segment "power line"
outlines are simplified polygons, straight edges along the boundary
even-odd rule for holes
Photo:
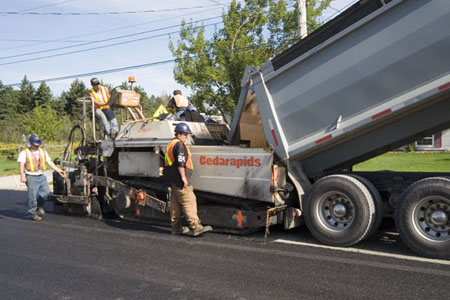
[[[197,6],[187,7],[173,8],[169,8],[157,10],[148,10],[134,11],[112,12],[26,12],[22,11],[14,12],[0,12],[0,14],[9,15],[29,15],[40,16],[45,15],[45,16],[49,15],[56,16],[77,16],[96,15],[94,16],[101,15],[112,15],[135,14],[154,13],[161,12],[165,12],[185,10],[204,8],[216,6],[223,6],[223,4],[213,4],[211,5]]]
[[[56,42],[75,42],[73,41],[66,41],[64,40],[75,38],[83,37],[93,35],[125,29],[137,26],[150,24],[167,20],[167,18],[161,18],[163,19],[159,19],[151,21],[139,23],[137,23],[125,26],[99,31],[84,34],[73,36],[58,39],[46,41],[39,42],[31,44],[24,45],[6,48],[1,48],[0,51],[15,49],[33,46],[45,43]],[[196,12],[196,14],[207,12],[212,10],[216,10],[217,8],[208,9]],[[175,16],[177,18],[191,15],[194,13],[186,13],[188,14],[183,14]],[[86,41],[76,41],[79,42],[88,42]]]
[[[25,9],[17,12],[17,13],[21,13],[32,10],[44,8],[58,5],[70,2],[72,2],[75,0],[68,0],[66,1],[60,2],[47,5],[36,7],[28,9]],[[0,13],[0,16],[4,16],[9,15],[6,13]]]
[[[71,54],[83,52],[110,47],[120,45],[127,44],[133,42],[141,41],[154,38],[168,35],[178,33],[181,31],[171,31],[173,32],[165,33],[148,37],[141,38],[112,44],[84,49],[68,52],[57,54],[40,57],[34,58],[15,61],[10,62],[2,63],[0,65],[7,65],[19,63],[24,62],[39,60],[43,59],[56,57],[63,56]],[[193,28],[199,28],[222,24],[222,22],[215,22],[217,23],[208,24],[200,26]]]
[[[105,70],[71,75],[64,76],[45,79],[40,80],[28,81],[32,84],[40,83],[44,81],[45,82],[50,82],[63,80],[75,78],[106,74],[119,72],[133,69],[137,69],[144,68],[172,63],[178,61],[175,59],[169,59],[171,60],[166,60],[149,63],[130,66],[124,67]],[[262,43],[264,44],[253,45],[245,47],[234,49],[238,52],[248,50],[252,50],[256,47],[258,48],[263,46],[270,45],[267,43]],[[8,86],[12,87],[15,86],[19,86],[23,83],[19,82],[18,83],[8,84],[3,85]],[[223,52],[231,52],[231,50],[227,50]],[[195,56],[191,56],[188,58],[195,58]]]
[[[60,50],[71,49],[69,48],[79,47],[96,43],[105,42],[133,36],[145,34],[158,31],[169,29],[182,26],[179,24],[155,29],[125,35],[106,39],[94,41],[85,42],[80,44],[61,47],[50,49],[31,52],[27,53],[12,55],[10,56],[0,57],[0,60],[18,57],[27,56],[31,55],[38,54]],[[217,16],[198,20],[192,21],[185,24],[191,24],[199,22],[207,21],[219,18],[222,16]]]
[[[0,41],[19,42],[34,42],[45,43],[60,42],[69,43],[73,43],[78,42],[76,43],[85,42],[93,42],[95,41],[79,40],[72,40],[68,41],[60,40],[61,41],[55,40],[46,40],[28,39],[0,39]],[[2,50],[1,48],[0,50]]]
[[[85,77],[89,76],[105,74],[119,72],[134,69],[144,68],[158,65],[162,65],[174,62],[177,60],[173,59],[170,59],[172,60],[167,60],[149,63],[145,64],[141,64],[132,66],[111,69],[94,72],[85,73],[73,75],[51,78],[40,80],[30,81],[31,84],[40,83],[44,81],[45,82],[50,82],[63,80],[81,77]],[[21,85],[20,81],[19,83],[7,84],[3,86],[19,86]]]

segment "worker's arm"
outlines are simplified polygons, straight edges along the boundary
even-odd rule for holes
[[[179,172],[182,180],[184,184],[184,187],[187,187],[189,185],[188,181],[186,177],[185,171],[185,167],[183,166],[179,166],[178,169]]]
[[[66,172],[60,169],[50,160],[48,160],[47,163],[49,166],[61,176],[64,178],[66,174]]]
[[[22,183],[26,183],[27,181],[25,174],[25,168],[24,163],[20,162],[19,163],[20,179],[20,180]]]
[[[167,108],[172,109],[172,113],[175,114],[176,114],[176,107],[175,98],[174,100],[173,96],[169,102],[168,101]]]

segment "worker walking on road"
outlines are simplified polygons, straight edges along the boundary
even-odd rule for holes
[[[172,233],[176,235],[183,234],[188,234],[193,236],[197,236],[201,234],[212,230],[212,226],[201,226],[197,213],[197,203],[193,188],[189,181],[193,171],[193,165],[190,151],[187,145],[188,134],[192,134],[189,127],[186,123],[178,123],[175,128],[175,138],[166,146],[165,159],[164,177],[166,184],[171,188],[170,201],[170,206]],[[182,214],[184,214],[190,228],[182,226]]]
[[[32,134],[29,138],[29,143],[28,148],[24,150],[20,153],[17,161],[19,164],[21,182],[26,184],[28,189],[28,213],[32,221],[40,221],[45,212],[43,206],[44,203],[47,199],[50,192],[46,177],[43,173],[46,168],[47,163],[53,170],[57,172],[63,177],[65,177],[65,171],[61,170],[52,162],[50,157],[46,151],[41,148],[42,142],[38,135]]]
[[[94,77],[90,80],[92,87],[89,91],[89,94],[91,98],[95,105],[95,114],[96,118],[100,121],[103,127],[105,135],[113,139],[117,136],[118,130],[118,125],[116,117],[114,112],[107,104],[110,98],[109,91],[107,87],[100,85],[99,79]],[[110,126],[109,121],[111,124]]]
[[[182,116],[186,110],[189,106],[190,103],[188,98],[182,95],[182,92],[179,90],[174,90],[173,92],[173,96],[169,102],[168,107],[172,108],[173,112],[172,112],[174,116],[170,118],[174,120],[185,120],[183,116]]]

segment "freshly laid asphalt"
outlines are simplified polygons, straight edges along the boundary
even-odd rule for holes
[[[100,221],[88,218],[53,214],[51,202],[45,205],[47,212],[40,223],[27,220],[26,209],[26,191],[0,190],[0,299],[441,299],[448,299],[450,292],[450,262],[419,260],[403,246],[393,232],[389,229],[358,245],[358,249],[368,249],[380,255],[345,252],[333,249],[312,247],[318,244],[303,227],[288,233],[277,227],[272,229],[267,242],[263,241],[263,232],[245,236],[239,236],[211,233],[199,238],[172,236],[168,227],[129,223],[117,220],[106,220]],[[312,246],[275,243],[278,238],[306,243]]]

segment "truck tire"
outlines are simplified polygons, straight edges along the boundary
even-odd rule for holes
[[[374,225],[375,221],[375,205],[369,190],[366,186],[356,179],[347,175],[332,175],[322,178],[315,182],[306,196],[305,203],[305,211],[304,215],[306,224],[309,230],[314,237],[321,242],[328,245],[339,246],[350,246],[355,244],[367,237]]]
[[[353,174],[349,176],[351,176],[355,178],[364,184],[369,191],[371,195],[374,202],[375,207],[374,218],[374,224],[372,228],[366,238],[368,238],[374,234],[379,228],[381,224],[383,217],[384,208],[384,204],[380,194],[373,184],[368,180],[365,178],[358,175]]]
[[[397,229],[399,232],[401,240],[413,251],[421,256],[446,259],[450,259],[450,179],[439,177],[432,177],[417,181],[408,188],[402,195],[397,205],[395,217]]]

